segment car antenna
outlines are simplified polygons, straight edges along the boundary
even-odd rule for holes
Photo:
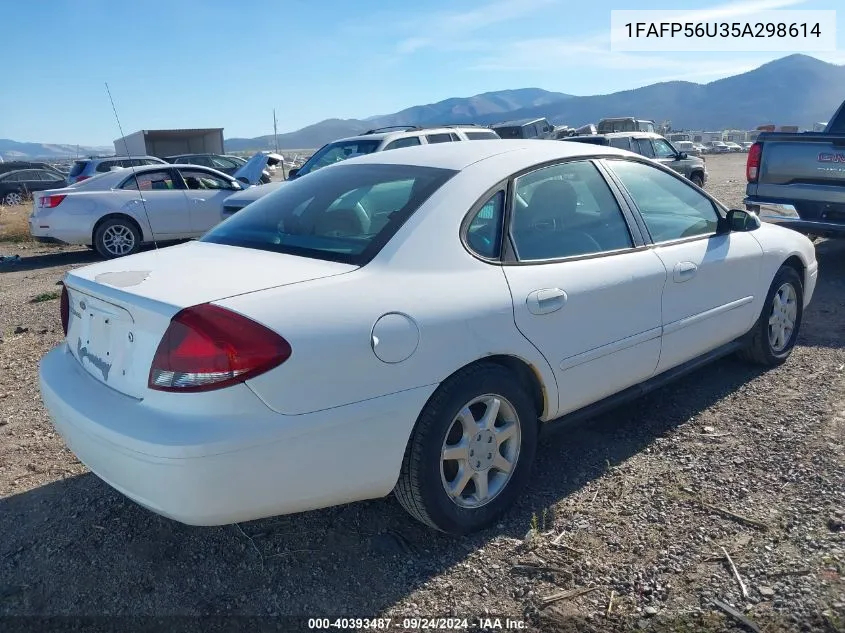
[[[147,222],[150,228],[150,233],[153,240],[154,248],[158,251],[158,247],[153,230],[146,205],[146,202],[140,189],[140,184],[137,179],[135,168],[130,159],[129,163],[138,192],[139,199],[142,205]],[[107,92],[117,123],[121,138],[124,144],[127,159],[130,155],[128,144],[119,119],[114,101],[109,87],[108,82],[104,82]],[[141,237],[143,238],[143,232]]]

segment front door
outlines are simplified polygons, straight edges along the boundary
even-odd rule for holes
[[[763,249],[751,234],[740,232],[716,235],[718,214],[711,200],[683,179],[647,164],[623,160],[607,160],[607,164],[630,193],[655,244],[654,252],[664,264],[668,276],[662,300],[663,343],[657,373],[661,372],[701,355],[735,339],[749,330],[758,316],[752,304],[759,289]]]
[[[222,212],[224,200],[234,193],[231,184],[226,180],[208,171],[180,167],[178,170],[186,185],[184,192],[189,210],[192,235],[200,236],[221,222],[223,218]]]
[[[538,348],[554,369],[559,387],[558,416],[568,413],[649,378],[657,366],[660,351],[661,297],[667,273],[660,259],[650,250],[635,249],[629,226],[608,184],[592,162],[583,160],[541,168],[517,179],[509,236],[519,264],[503,266],[511,290],[517,329]]]

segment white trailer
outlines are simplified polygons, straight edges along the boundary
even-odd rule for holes
[[[205,153],[224,154],[223,128],[208,128],[202,129],[142,130],[113,141],[116,155],[143,156],[147,155],[162,158],[179,154],[198,153]]]

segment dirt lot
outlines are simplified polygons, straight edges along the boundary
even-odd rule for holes
[[[40,402],[37,384],[37,360],[61,339],[56,283],[68,269],[96,260],[85,248],[43,248],[29,242],[0,242],[0,255],[21,254],[21,263],[0,268],[0,615],[271,615],[392,617],[395,625],[404,616],[508,617],[524,621],[530,630],[725,630],[736,625],[713,601],[728,603],[763,630],[842,630],[845,626],[845,303],[845,243],[819,242],[820,283],[793,357],[783,367],[764,373],[729,357],[634,404],[551,438],[539,453],[533,486],[500,524],[467,540],[431,533],[408,518],[393,498],[221,528],[191,528],[154,515],[119,495],[87,471],[62,444]],[[738,206],[742,197],[744,156],[708,157],[711,180],[707,188],[728,204]],[[0,214],[0,235],[25,214],[26,209]],[[573,589],[590,590],[546,605],[543,599]],[[746,598],[721,548],[727,550],[747,591]]]

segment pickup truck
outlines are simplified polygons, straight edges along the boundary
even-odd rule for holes
[[[845,238],[845,104],[843,102],[823,132],[784,133],[762,132],[749,150],[746,165],[746,195],[744,202],[746,209],[755,213],[764,221],[788,227],[811,237]]]

